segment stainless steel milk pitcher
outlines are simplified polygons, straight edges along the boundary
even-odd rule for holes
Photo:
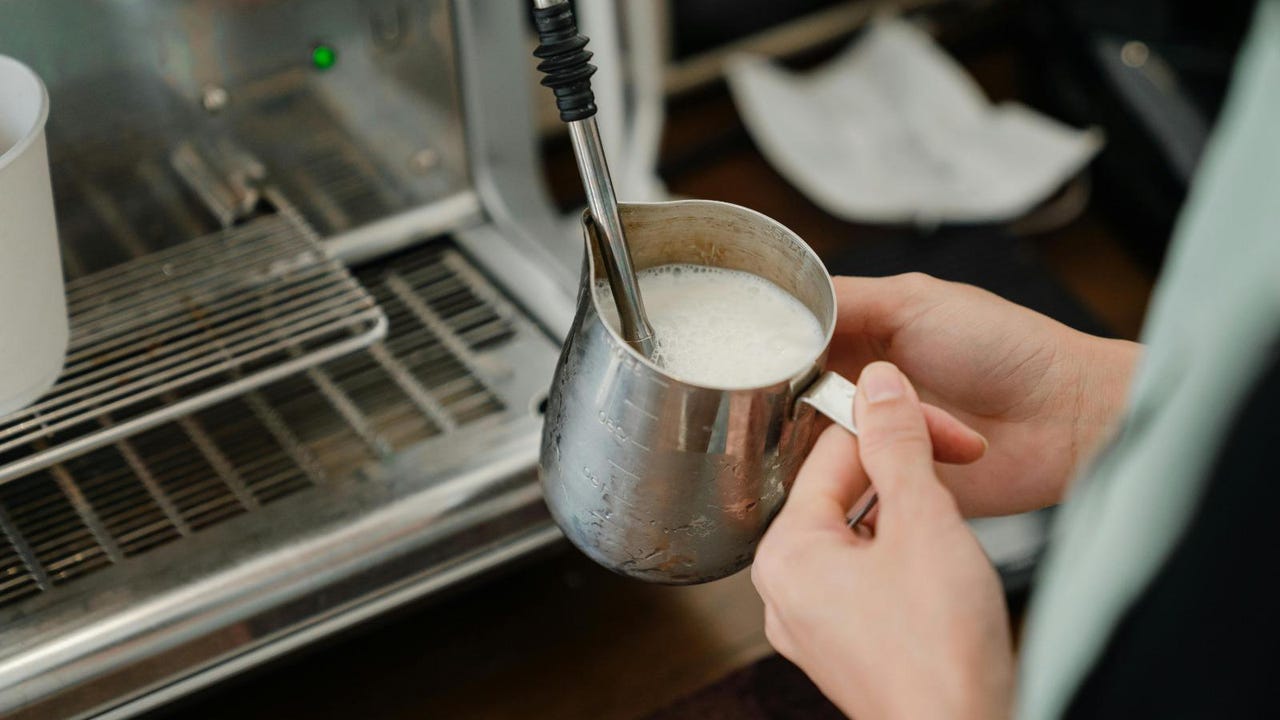
[[[757,543],[783,502],[814,435],[815,407],[852,432],[853,385],[837,375],[822,372],[835,321],[835,296],[829,273],[809,246],[780,223],[747,208],[715,201],[688,200],[619,206],[637,270],[676,262],[748,271],[771,281],[798,298],[818,319],[825,333],[824,349],[787,381],[749,389],[718,389],[680,382],[627,346],[617,332],[601,319],[593,286],[602,275],[591,218],[584,213],[583,228],[587,249],[576,317],[557,366],[547,408],[539,468],[545,498],[555,520],[572,543],[597,562],[620,573],[648,581],[676,584],[705,582],[729,575],[750,564]]]

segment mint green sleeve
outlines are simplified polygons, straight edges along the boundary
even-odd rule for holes
[[[1029,720],[1059,718],[1105,647],[1114,627],[1166,560],[1196,507],[1217,452],[1251,382],[1262,372],[1267,345],[1280,334],[1280,0],[1262,0],[1241,51],[1229,96],[1178,224],[1168,262],[1160,280],[1144,332],[1147,349],[1129,400],[1127,421],[1115,442],[1074,485],[1057,523],[1033,599],[1022,653],[1016,715]]]

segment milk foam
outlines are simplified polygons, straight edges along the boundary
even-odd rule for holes
[[[638,272],[640,291],[657,340],[654,361],[675,377],[688,383],[721,388],[736,388],[762,386],[784,380],[803,370],[822,350],[824,336],[818,320],[801,302],[773,283],[747,272],[675,263]],[[597,305],[606,321],[617,330],[617,315],[608,286],[603,283],[597,286]]]

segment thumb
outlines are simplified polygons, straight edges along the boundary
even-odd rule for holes
[[[900,371],[892,363],[876,362],[866,366],[859,379],[854,408],[856,425],[859,430],[859,455],[863,466],[886,507],[894,505],[905,495],[918,496],[922,490],[941,489],[933,463],[933,449],[924,411],[915,391]]]

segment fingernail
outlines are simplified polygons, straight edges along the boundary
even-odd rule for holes
[[[859,387],[869,404],[873,404],[888,401],[902,397],[905,391],[903,379],[899,371],[891,365],[884,363],[875,363],[867,367],[861,375]]]

